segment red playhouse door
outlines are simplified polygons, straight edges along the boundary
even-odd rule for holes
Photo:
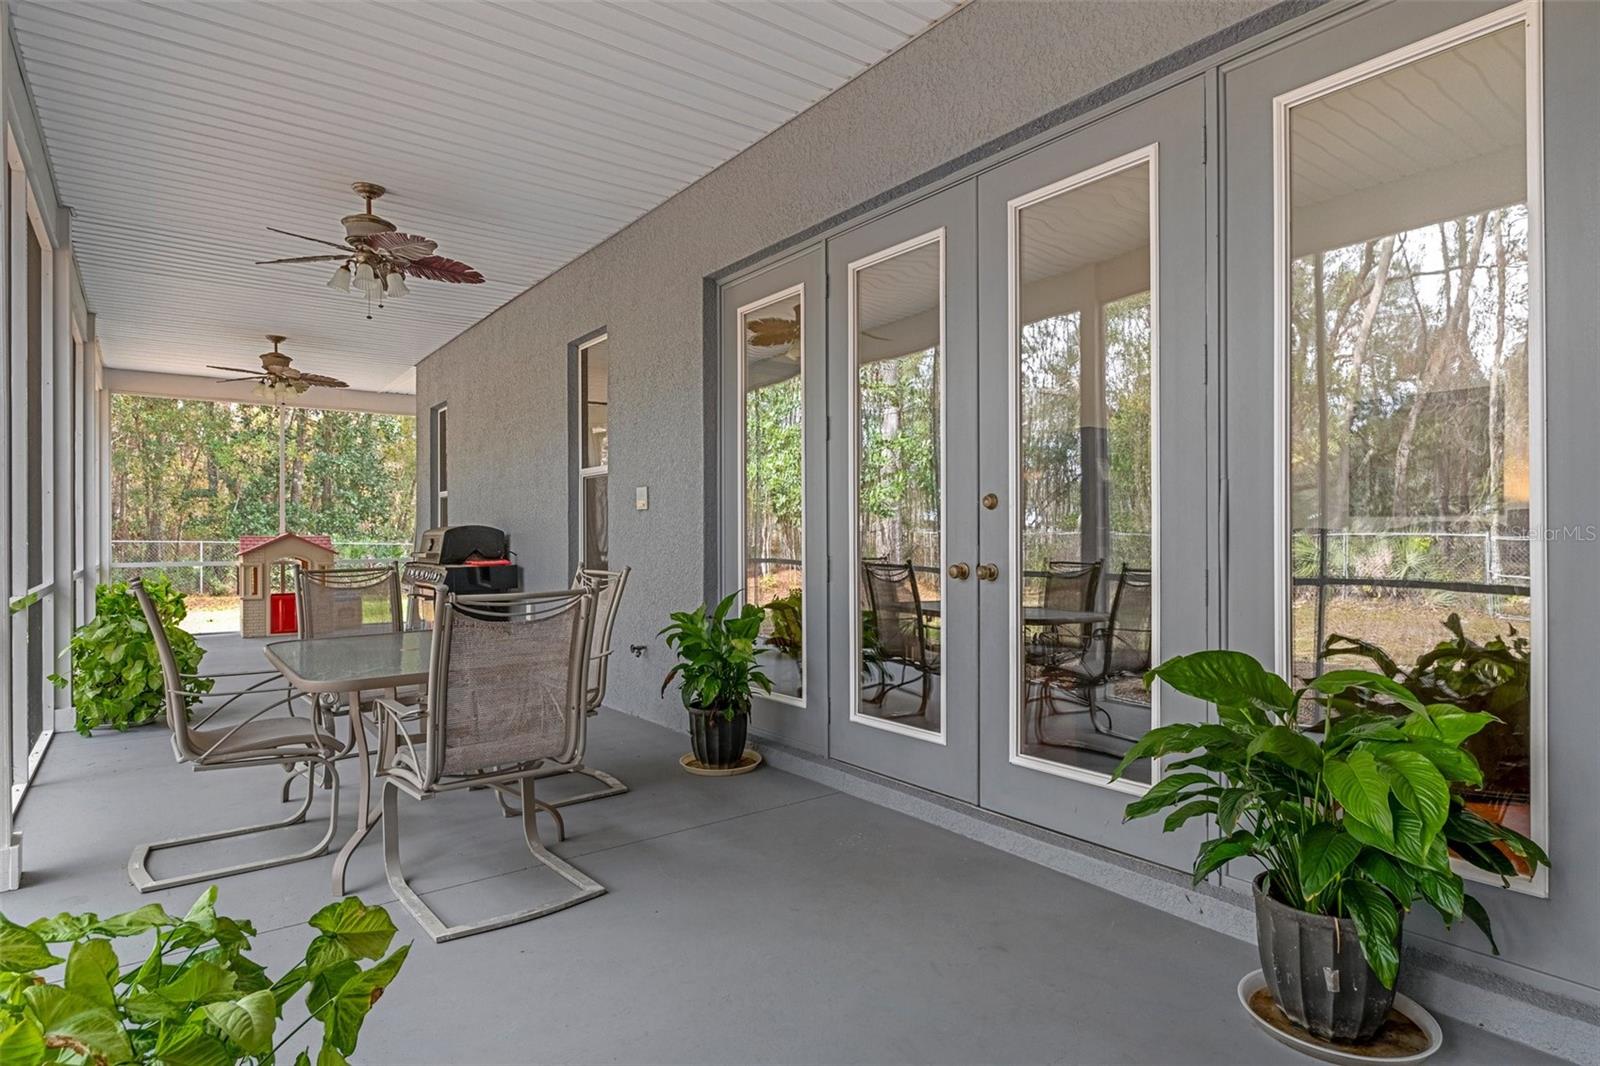
[[[269,633],[274,634],[296,633],[297,629],[297,615],[296,594],[292,592],[275,592],[270,594],[269,623]]]

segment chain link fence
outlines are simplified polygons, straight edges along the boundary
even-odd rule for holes
[[[112,540],[112,569],[124,578],[160,574],[166,576],[177,590],[187,594],[205,597],[230,597],[236,595],[237,540]],[[348,541],[334,538],[339,566],[359,566],[402,559],[409,555],[412,548],[410,541]]]

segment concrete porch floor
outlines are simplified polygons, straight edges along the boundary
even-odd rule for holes
[[[389,904],[400,942],[415,944],[405,968],[368,1020],[353,1061],[364,1063],[1306,1063],[1248,1024],[1234,995],[1237,979],[1257,965],[1252,948],[1223,936],[932,826],[769,767],[736,779],[692,778],[675,765],[687,739],[628,715],[606,710],[591,724],[590,763],[614,772],[633,788],[627,795],[566,808],[569,839],[554,849],[608,887],[604,897],[537,921],[439,946],[429,941],[387,889],[376,832],[350,866],[350,889],[368,901]],[[275,818],[282,773],[268,770],[194,774],[174,764],[163,729],[145,728],[124,734],[58,735],[23,806],[25,885],[0,899],[4,914],[18,923],[64,910],[112,913],[155,899],[181,914],[203,884],[139,897],[126,880],[127,855],[136,842]],[[409,872],[417,889],[452,920],[507,909],[545,888],[510,821],[487,794],[470,793],[402,807]],[[257,923],[255,958],[277,974],[299,958],[311,936],[304,920],[330,899],[330,857],[219,881],[219,911]],[[1443,1017],[1447,1041],[1438,1063],[1525,1063],[1558,1061]],[[207,637],[209,670],[257,668],[261,641]],[[323,792],[307,825],[253,842],[277,849],[315,840],[327,801]],[[344,763],[340,842],[354,822],[356,763]],[[225,861],[224,851],[196,852],[156,873]],[[544,799],[580,783],[541,785]]]

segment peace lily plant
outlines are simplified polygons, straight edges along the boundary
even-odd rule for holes
[[[1499,719],[1449,703],[1425,703],[1404,686],[1378,673],[1356,669],[1333,670],[1297,689],[1239,651],[1210,650],[1171,659],[1146,674],[1147,686],[1157,680],[1217,707],[1216,723],[1164,725],[1146,734],[1122,759],[1114,778],[1139,759],[1185,756],[1162,764],[1164,774],[1146,794],[1125,808],[1130,820],[1169,810],[1163,829],[1170,832],[1196,816],[1213,815],[1218,834],[1201,845],[1193,870],[1196,883],[1233,859],[1254,858],[1265,868],[1264,890],[1273,899],[1299,911],[1353,921],[1363,956],[1386,989],[1393,989],[1399,965],[1402,916],[1419,900],[1434,908],[1449,926],[1465,917],[1481,929],[1496,952],[1489,917],[1451,866],[1451,854],[1494,873],[1505,867],[1503,848],[1535,870],[1550,860],[1533,840],[1470,812],[1452,786],[1482,784],[1483,772],[1462,744]]]

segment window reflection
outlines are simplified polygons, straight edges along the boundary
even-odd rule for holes
[[[941,732],[939,653],[942,559],[942,243],[934,240],[862,268],[853,275],[857,407],[858,622],[861,632],[859,713],[930,732]]]
[[[1529,834],[1531,821],[1530,671],[1529,216],[1527,210],[1524,29],[1517,24],[1295,106],[1290,113],[1289,438],[1292,670],[1304,679],[1332,667],[1376,665],[1356,640],[1380,646],[1414,686],[1447,683],[1445,667],[1495,671],[1505,683],[1476,695],[1502,720],[1466,742],[1487,778],[1466,800],[1478,813]],[[1420,660],[1442,644],[1445,656],[1432,665]]]
[[[1150,164],[1144,160],[1028,204],[1017,215],[1019,447],[1021,579],[1016,607],[1023,682],[1017,734],[1021,754],[1071,768],[1108,773],[1152,722],[1151,700],[1140,679],[1150,665],[1153,597],[1152,332],[1150,262]],[[1149,783],[1151,768],[1147,761],[1131,768],[1128,778]]]
[[[767,612],[761,635],[770,653],[762,657],[763,669],[773,682],[773,694],[803,698],[803,532],[803,353],[801,292],[796,290],[740,315],[744,385],[744,574],[746,602],[762,606]]]

